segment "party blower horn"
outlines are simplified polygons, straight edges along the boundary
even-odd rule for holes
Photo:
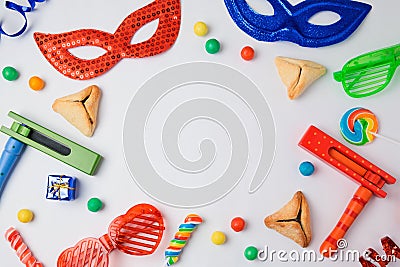
[[[320,252],[323,256],[328,257],[332,256],[338,249],[338,243],[344,236],[370,199],[374,195],[385,199],[387,193],[381,189],[386,184],[392,184],[396,182],[396,179],[378,167],[356,153],[324,132],[314,126],[310,126],[300,141],[298,145],[318,157],[326,163],[360,184],[360,186],[352,197],[339,221],[330,234],[322,244],[320,248]]]
[[[112,250],[117,249],[127,254],[139,256],[152,254],[157,248],[161,240],[164,229],[163,219],[161,214],[154,206],[147,204],[138,204],[129,209],[126,214],[119,216],[112,221],[108,229],[108,233],[98,239],[94,238],[86,238],[78,242],[74,247],[64,250],[59,257],[57,263],[57,267],[107,267],[109,262],[108,255]]]

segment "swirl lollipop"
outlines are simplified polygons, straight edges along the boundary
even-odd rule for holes
[[[183,224],[180,224],[178,232],[175,233],[174,239],[171,240],[169,245],[165,252],[166,262],[166,266],[170,266],[174,264],[178,261],[183,249],[186,244],[192,233],[197,227],[198,225],[202,223],[202,218],[196,214],[189,214],[185,219]]]
[[[371,142],[377,137],[378,137],[397,145],[400,145],[400,142],[385,136],[381,135],[377,133],[378,129],[378,121],[375,115],[370,110],[363,108],[357,107],[349,110],[344,114],[340,122],[341,133],[345,140],[352,144],[360,146]]]
[[[108,267],[108,255],[114,248],[131,255],[135,255],[139,256],[152,254],[158,246],[161,240],[164,230],[163,219],[160,212],[154,207],[148,204],[138,204],[129,209],[127,213],[118,217],[113,220],[108,229],[108,233],[98,239],[94,238],[86,238],[78,242],[74,247],[64,250],[59,257],[57,263],[57,267]]]
[[[378,130],[378,121],[376,117],[370,110],[358,107],[349,110],[344,114],[340,122],[341,133],[345,140],[352,144],[361,146],[362,145],[369,143],[373,141]]]
[[[15,228],[11,227],[6,231],[5,236],[6,240],[10,242],[11,243],[11,247],[15,250],[17,255],[22,263],[26,265],[26,267],[43,267],[43,264],[38,261],[33,255],[31,251],[24,241],[23,240],[20,234]]]

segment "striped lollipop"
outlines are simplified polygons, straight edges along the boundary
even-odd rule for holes
[[[170,266],[174,264],[178,261],[183,249],[186,244],[192,233],[197,227],[198,225],[202,223],[202,219],[199,215],[195,214],[189,214],[185,219],[183,224],[180,224],[178,232],[175,233],[174,239],[171,240],[165,252],[166,262],[167,266]]]
[[[6,231],[5,236],[6,240],[10,242],[11,243],[11,247],[15,250],[17,255],[22,263],[26,265],[26,267],[43,267],[43,264],[38,261],[33,255],[31,251],[27,245],[24,242],[20,234],[15,228],[11,227]]]
[[[368,143],[373,141],[378,130],[378,121],[375,115],[369,110],[364,108],[357,107],[349,110],[345,113],[341,119],[340,123],[341,133],[345,140],[352,144],[361,146]]]

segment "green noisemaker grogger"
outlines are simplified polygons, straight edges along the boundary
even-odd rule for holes
[[[11,111],[7,115],[15,120],[10,129],[2,125],[0,131],[8,135],[12,138],[22,143],[37,149],[89,175],[93,175],[101,160],[102,156],[68,139],[41,126]]]

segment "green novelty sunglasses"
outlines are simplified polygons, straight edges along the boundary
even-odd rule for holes
[[[366,97],[377,93],[384,89],[390,82],[396,69],[400,64],[400,44],[370,52],[356,57],[348,61],[343,67],[341,71],[338,71],[333,74],[336,81],[341,82],[345,91],[350,97],[359,98]]]

